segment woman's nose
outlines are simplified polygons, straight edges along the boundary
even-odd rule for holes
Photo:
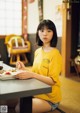
[[[42,33],[45,35],[47,35],[47,32],[45,31]]]

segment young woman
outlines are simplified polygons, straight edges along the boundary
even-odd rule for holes
[[[41,113],[54,110],[59,104],[61,100],[61,94],[60,87],[59,74],[61,73],[62,63],[62,58],[57,48],[56,49],[57,41],[57,34],[55,24],[50,20],[43,20],[38,26],[36,36],[36,41],[39,46],[42,46],[36,50],[35,53],[33,65],[32,70],[32,72],[26,70],[24,64],[21,62],[17,62],[16,66],[17,66],[18,69],[22,69],[27,71],[22,73],[21,73],[15,76],[15,77],[19,79],[23,79],[34,78],[39,80],[47,84],[52,86],[52,91],[51,93],[43,94],[38,95],[34,96],[33,100],[32,111],[34,113]],[[16,111],[19,112],[19,103],[16,107]]]

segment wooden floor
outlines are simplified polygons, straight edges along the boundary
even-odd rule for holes
[[[75,76],[70,77],[66,77],[60,76],[61,86],[62,96],[62,100],[60,104],[60,108],[67,113],[80,113],[80,77],[73,75]]]

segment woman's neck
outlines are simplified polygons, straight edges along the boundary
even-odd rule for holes
[[[46,52],[48,52],[54,48],[49,46],[51,45],[43,45],[42,49]]]

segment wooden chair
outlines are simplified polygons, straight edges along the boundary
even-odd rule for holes
[[[7,47],[8,55],[10,58],[10,63],[11,65],[15,65],[17,61],[21,61],[25,64],[28,63],[28,60],[26,56],[26,53],[30,52],[30,42],[28,41],[24,41],[24,39],[20,36],[14,35],[10,35],[5,38],[5,43]]]

